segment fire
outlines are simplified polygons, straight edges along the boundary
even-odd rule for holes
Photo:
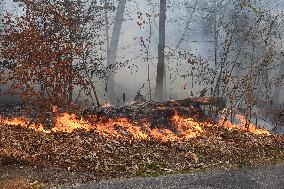
[[[104,108],[112,107],[111,103],[107,101],[105,101],[105,103],[101,106]]]
[[[196,122],[189,118],[183,118],[176,114],[172,117],[173,127],[174,132],[169,129],[159,129],[155,128],[151,129],[150,124],[146,122],[138,123],[132,122],[126,118],[106,119],[96,120],[96,118],[92,118],[95,120],[88,121],[82,118],[79,119],[76,115],[72,114],[65,113],[61,114],[58,113],[55,120],[55,126],[50,130],[45,130],[42,124],[30,124],[27,118],[22,117],[18,118],[6,119],[2,118],[0,121],[2,124],[10,126],[21,126],[33,129],[38,132],[62,132],[71,133],[79,129],[87,131],[96,130],[100,134],[106,136],[118,138],[125,138],[130,137],[136,140],[150,140],[152,139],[166,142],[167,141],[172,141],[187,140],[196,136],[202,133],[202,129],[200,124]]]
[[[9,119],[0,117],[0,123],[4,125],[11,126],[20,126],[32,129],[38,132],[44,132],[48,133],[53,132],[60,132],[71,133],[78,129],[83,130],[87,132],[95,130],[101,135],[108,137],[112,137],[122,139],[127,139],[131,138],[135,140],[154,140],[167,142],[168,141],[185,141],[200,135],[204,132],[203,129],[205,125],[208,125],[208,123],[200,123],[190,118],[184,118],[178,115],[179,114],[175,111],[174,115],[172,116],[170,120],[172,124],[172,129],[162,128],[151,128],[149,123],[145,120],[141,123],[133,122],[126,118],[106,119],[99,119],[95,116],[91,117],[88,119],[79,118],[75,115],[66,113],[61,114],[57,112],[56,115],[54,128],[50,129],[44,129],[44,125],[40,124],[31,123],[27,118],[22,117]],[[234,124],[228,121],[224,122],[224,119],[220,119],[219,126],[223,126],[230,129],[235,128],[246,131],[256,134],[262,134],[271,135],[267,130],[255,128],[257,127],[251,123],[246,127],[246,121],[245,117],[241,115],[237,115],[237,118],[241,121],[237,124]]]
[[[132,137],[133,138],[137,140],[144,140],[148,138],[148,135],[144,132],[142,130],[137,124],[129,122],[129,120],[125,118],[120,118],[118,119],[110,119],[102,121],[99,122],[94,125],[94,127],[100,134],[105,135],[121,138],[125,137],[124,136],[124,134],[130,134]]]
[[[234,129],[236,128],[243,131],[247,131],[251,133],[253,133],[259,135],[270,135],[270,132],[264,129],[257,128],[255,125],[247,121],[247,119],[242,115],[238,114],[234,117],[239,120],[239,123],[235,124],[234,124],[229,121],[224,121],[224,118],[223,118],[219,120],[219,125],[225,125],[223,126],[229,129]]]
[[[153,139],[158,140],[165,141],[163,142],[170,141],[178,141],[179,139],[180,138],[173,133],[173,132],[168,129],[153,129],[150,131],[150,135]]]
[[[62,115],[58,115],[56,118],[55,127],[53,128],[52,129],[53,132],[65,132],[69,133],[73,132],[78,129],[82,129],[88,131],[90,131],[92,128],[92,126],[87,122],[83,119],[78,119],[76,115],[74,114],[63,113]]]
[[[185,139],[189,139],[195,137],[201,133],[203,132],[202,127],[199,123],[190,118],[184,118],[180,117],[176,111],[173,117],[172,118],[173,123],[176,125],[178,132],[180,136],[181,137]]]
[[[24,117],[19,117],[10,119],[2,118],[0,115],[0,123],[1,123],[8,126],[21,126],[32,129],[38,132],[45,132],[45,131],[42,124],[31,123],[29,120]]]

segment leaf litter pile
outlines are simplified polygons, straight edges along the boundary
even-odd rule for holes
[[[240,115],[240,124],[233,124],[220,118],[218,122],[212,122],[207,115],[203,113],[199,106],[169,102],[168,104],[148,103],[139,104],[116,108],[111,107],[85,112],[81,118],[71,114],[57,112],[52,122],[55,127],[49,128],[38,123],[32,123],[25,117],[8,117],[1,116],[0,133],[0,160],[22,162],[28,165],[51,167],[73,171],[91,172],[98,179],[102,179],[126,176],[152,176],[170,173],[177,173],[190,171],[198,169],[222,167],[241,166],[246,165],[250,166],[283,162],[284,156],[284,136],[274,135],[262,129],[258,129],[253,125],[244,123]]]

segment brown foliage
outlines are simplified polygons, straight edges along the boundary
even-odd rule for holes
[[[11,15],[6,15],[5,29],[2,41],[2,54],[4,59],[12,60],[15,64],[10,74],[7,74],[5,80],[12,81],[11,93],[19,95],[24,102],[29,102],[42,108],[46,108],[50,109],[54,104],[64,107],[69,106],[70,100],[70,92],[72,93],[74,86],[84,84],[84,79],[80,73],[80,70],[75,61],[76,57],[80,57],[83,52],[83,45],[82,40],[74,34],[80,32],[81,28],[78,23],[83,24],[87,19],[80,10],[80,7],[58,1],[42,4],[42,1],[23,1],[27,8],[26,14],[17,19]]]

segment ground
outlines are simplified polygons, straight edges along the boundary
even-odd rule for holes
[[[28,188],[35,189],[49,188],[54,189],[121,189],[133,189],[165,189],[181,188],[194,189],[205,188],[209,189],[224,188],[235,188],[276,189],[284,189],[284,163],[281,164],[258,167],[252,167],[234,168],[228,169],[224,168],[212,170],[201,169],[193,173],[179,174],[171,174],[167,176],[140,178],[142,177],[136,177],[128,179],[124,178],[113,180],[97,181],[95,176],[93,174],[86,172],[75,172],[57,169],[23,165],[18,164],[10,165],[1,165],[0,168],[0,188],[7,189],[17,188],[18,189],[24,189]]]
[[[105,181],[98,183],[66,187],[56,187],[62,189],[129,189],[197,189],[215,189],[219,188],[244,189],[284,189],[284,164],[255,168],[242,168],[226,170],[221,170],[197,173],[193,174],[176,175],[162,176],[164,177],[148,178],[144,179],[140,178],[128,179],[123,180]]]
[[[186,174],[226,168],[249,167],[255,167],[282,164],[284,159],[284,135],[274,135],[264,130],[249,126],[236,126],[223,121],[217,123],[204,120],[200,122],[194,121],[186,116],[179,116],[178,112],[172,110],[157,115],[164,115],[169,128],[163,128],[139,125],[132,121],[125,118],[95,120],[97,127],[93,127],[88,130],[84,129],[86,125],[91,125],[92,119],[87,122],[66,113],[58,115],[58,120],[66,120],[65,129],[76,128],[72,132],[37,130],[41,127],[29,127],[32,125],[19,122],[15,126],[4,122],[0,126],[0,188],[8,189],[15,188],[19,189],[52,187],[76,184],[97,183],[104,180],[110,181],[114,179],[139,178],[150,178],[168,175]],[[222,184],[238,182],[230,178],[223,179]],[[187,179],[183,182],[191,182],[192,179]],[[70,127],[74,124],[81,127]],[[169,180],[174,179],[177,177],[169,177]],[[246,179],[246,183],[253,183]],[[244,180],[247,176],[239,178]],[[60,122],[59,126],[65,126]],[[275,175],[272,171],[269,175]],[[203,182],[207,182],[204,176]],[[143,184],[146,180],[140,180]],[[141,114],[136,111],[135,115]],[[89,116],[84,119],[93,118]]]
[[[84,183],[91,181],[96,181],[96,177],[92,174],[87,172],[74,172],[66,170],[51,168],[26,165],[16,163],[14,164],[6,165],[0,164],[0,188],[7,189],[17,188],[18,189],[27,189],[25,188],[39,189],[52,186],[56,186],[65,184]]]

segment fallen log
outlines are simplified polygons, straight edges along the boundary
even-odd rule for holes
[[[224,109],[226,105],[226,101],[224,98],[212,97],[199,97],[195,98],[188,98],[180,100],[173,100],[162,103],[158,103],[156,104],[163,105],[169,107],[187,107],[192,105],[195,106],[213,106],[219,109],[220,110]]]
[[[176,114],[183,117],[190,118],[196,121],[200,121],[209,120],[210,116],[207,115],[205,111],[204,106],[213,106],[218,110],[222,110],[225,106],[226,103],[224,99],[220,98],[200,97],[198,98],[189,98],[181,100],[173,100],[165,102],[158,102],[142,101],[136,102],[130,105],[119,107],[110,107],[95,109],[92,111],[88,110],[84,115],[96,114],[98,119],[106,119],[127,118],[135,122],[143,122],[146,120],[154,127],[162,128],[164,127],[168,128],[172,118]]]

